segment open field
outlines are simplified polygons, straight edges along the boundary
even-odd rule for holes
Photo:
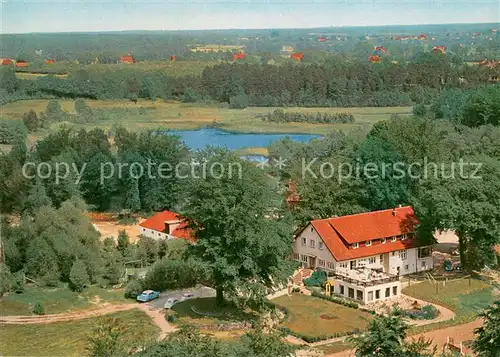
[[[255,116],[265,114],[274,109],[265,107],[250,107],[243,110],[222,108],[217,105],[206,106],[192,105],[176,102],[151,101],[141,100],[136,104],[127,100],[120,100],[116,101],[100,100],[94,101],[90,100],[86,102],[92,109],[99,109],[101,119],[95,122],[82,124],[67,123],[77,128],[82,127],[89,128],[93,127],[110,128],[115,124],[121,124],[132,130],[144,128],[171,129],[198,129],[204,127],[216,125],[222,129],[230,131],[253,133],[293,133],[316,134],[324,135],[334,130],[350,130],[360,127],[370,126],[379,121],[387,119],[393,114],[398,114],[403,116],[411,114],[411,107],[377,107],[349,108],[286,108],[286,111],[311,113],[318,112],[336,113],[341,112],[351,112],[356,118],[356,122],[352,124],[322,124],[265,122]],[[44,111],[48,100],[29,100],[6,104],[0,108],[3,117],[15,119],[20,119],[24,113],[32,109],[38,112]],[[63,110],[71,113],[75,113],[73,100],[61,100],[60,103]],[[61,124],[53,124],[53,128]]]
[[[46,73],[40,73],[20,72],[16,72],[16,77],[20,79],[29,80],[35,80],[41,78],[39,77],[44,77],[50,75]],[[67,78],[68,76],[68,74],[55,74],[54,76],[57,78]]]
[[[0,315],[4,316],[13,315],[30,315],[32,306],[38,302],[45,308],[45,314],[53,314],[66,312],[83,310],[98,306],[101,303],[121,303],[125,301],[123,294],[123,290],[119,289],[115,290],[108,290],[95,286],[91,286],[82,293],[74,292],[65,287],[49,289],[47,288],[27,287],[23,293],[19,294],[14,294],[0,298]]]
[[[54,64],[34,64],[24,70],[16,70],[17,77],[23,79],[36,79],[40,76],[47,75],[47,73],[56,73],[63,76],[67,76],[67,74],[80,70],[85,70],[89,72],[98,72],[118,70],[125,68],[140,71],[161,71],[168,75],[173,76],[201,75],[204,68],[208,66],[212,66],[220,62],[217,61],[178,61],[172,62],[166,59],[155,61],[139,61],[133,64],[123,64],[119,63],[113,64],[105,64],[101,63],[84,65],[73,62],[57,62]]]
[[[87,354],[85,349],[88,345],[87,336],[96,325],[100,318],[90,318],[76,321],[47,324],[13,325],[0,325],[0,351],[3,355],[14,356],[82,356]],[[118,319],[123,325],[126,332],[125,338],[125,342],[132,339],[136,342],[148,339],[154,339],[159,333],[159,329],[153,322],[150,317],[143,312],[137,309],[127,311],[105,316]]]
[[[298,294],[293,294],[290,296],[284,296],[273,299],[273,302],[288,309],[289,313],[288,319],[282,325],[295,332],[312,337],[337,334],[337,333],[350,332],[356,329],[361,330],[365,329],[369,320],[374,317],[370,314],[363,311],[350,308],[315,297]],[[328,319],[320,317],[326,315]]]

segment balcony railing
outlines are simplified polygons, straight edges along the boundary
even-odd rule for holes
[[[390,275],[386,276],[386,277],[368,280],[363,280],[351,277],[341,274],[334,272],[329,272],[327,277],[331,277],[353,284],[359,286],[373,286],[393,282],[399,281],[399,276]]]

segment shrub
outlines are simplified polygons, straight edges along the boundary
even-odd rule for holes
[[[53,288],[58,286],[60,278],[60,273],[56,270],[52,270],[41,278],[42,283],[47,287],[49,287]]]
[[[311,295],[315,297],[316,297],[335,303],[348,307],[353,308],[358,310],[359,306],[357,303],[340,298],[339,298],[332,296],[328,296],[318,292],[312,290]]]
[[[427,109],[425,105],[423,104],[418,104],[413,107],[413,114],[419,117],[423,117],[426,115],[427,111]]]
[[[167,314],[167,321],[170,323],[175,323],[177,320],[177,316],[176,316],[172,314]]]
[[[187,88],[181,98],[182,102],[187,103],[193,103],[198,101],[199,99],[198,93],[194,90],[191,88]]]
[[[132,280],[130,281],[129,281],[125,288],[124,293],[124,297],[129,298],[136,299],[136,297],[142,293],[143,289],[143,285],[140,281],[136,280]]]
[[[32,313],[36,315],[43,315],[45,314],[45,310],[42,304],[38,302],[35,304],[32,309]]]
[[[81,260],[77,259],[74,263],[70,271],[70,282],[69,287],[73,290],[78,292],[82,292],[90,283],[90,279],[86,269],[85,264]]]
[[[327,275],[325,271],[317,270],[318,271],[314,271],[310,277],[303,280],[303,281],[306,286],[316,286],[321,287],[327,279]]]
[[[144,286],[150,289],[161,291],[169,289],[179,289],[193,287],[198,283],[204,281],[206,274],[204,265],[192,259],[185,261],[181,260],[163,259],[153,264],[153,265],[146,275],[144,283]]]
[[[247,108],[249,103],[247,95],[243,94],[240,94],[229,98],[229,108],[234,109],[243,109]]]
[[[430,304],[424,306],[419,310],[411,310],[405,311],[405,315],[410,318],[412,319],[419,320],[430,320],[434,319],[438,316],[439,312],[439,310],[434,306]]]
[[[317,123],[354,123],[355,119],[354,115],[350,113],[320,113],[322,112],[314,113],[292,112],[285,112],[281,109],[277,109],[267,114],[262,116],[260,116],[262,120],[272,122],[294,122]]]
[[[22,140],[27,136],[28,130],[22,120],[18,120],[4,119],[0,119],[0,144],[12,144],[17,141]]]

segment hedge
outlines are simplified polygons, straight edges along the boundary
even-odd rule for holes
[[[317,292],[312,290],[311,295],[318,298],[319,298],[351,308],[358,309],[359,307],[358,303],[353,302],[343,299],[332,296],[328,296]]]

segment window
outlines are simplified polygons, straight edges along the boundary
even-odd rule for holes
[[[161,236],[160,232],[159,234],[158,232],[158,236]]]
[[[363,301],[363,291],[359,290],[356,290],[356,299],[362,301]]]
[[[394,236],[393,238],[392,236],[391,242],[396,242],[397,238]]]
[[[142,228],[142,231],[145,232],[146,231],[145,228]]]
[[[395,256],[395,251],[393,251],[392,254],[392,256]]]
[[[341,295],[345,295],[345,290],[343,285],[339,285],[339,290]]]
[[[342,268],[346,269],[348,267],[348,263],[346,262],[341,262],[343,263],[339,263],[339,267]]]
[[[419,248],[418,251],[418,257],[419,259],[429,257],[431,254],[431,248],[429,247],[425,247],[423,248]]]
[[[319,259],[318,261],[318,265],[324,267],[325,265],[325,260]]]
[[[370,257],[368,260],[369,264],[375,264],[376,262],[376,258],[374,257]]]
[[[386,239],[384,237],[382,240],[381,238],[381,243],[384,244],[386,243]]]
[[[348,288],[348,297],[354,299],[355,295],[354,297],[354,289],[352,288]]]
[[[302,246],[306,246],[307,244],[307,240],[304,236],[302,239]]]
[[[335,263],[333,262],[329,262],[331,261],[327,262],[327,266],[328,268],[333,270],[334,268],[335,270]]]
[[[390,288],[388,288],[390,287],[386,288],[385,293],[385,297],[390,297]]]
[[[299,260],[299,253],[295,253],[294,252],[293,257],[295,260]]]
[[[405,270],[408,271],[409,269],[409,265],[405,265]]]
[[[315,241],[314,240],[310,240],[310,246],[311,248],[315,248]]]
[[[376,290],[375,293],[375,299],[380,299],[380,290]]]
[[[421,266],[424,270],[426,267],[426,261],[424,260],[425,261],[421,261]]]
[[[401,240],[406,240],[407,239],[407,235],[405,234],[403,234],[401,238]]]
[[[365,247],[366,245],[367,247],[372,245],[372,241],[366,241],[365,243]]]
[[[359,247],[359,243],[353,243],[352,246],[353,249],[355,249]]]
[[[350,268],[351,270],[356,268],[356,260],[352,260],[354,261],[350,261]]]
[[[369,291],[367,294],[367,300],[369,301],[373,301],[373,291]]]
[[[311,226],[310,231],[313,232],[314,230],[313,226],[312,228]]]
[[[397,286],[393,286],[393,295],[396,296],[398,292],[398,290]]]
[[[402,260],[406,260],[407,258],[407,251],[405,250],[401,250],[403,251],[399,251],[399,255]]]
[[[380,263],[383,263],[383,254],[381,254],[380,257]]]
[[[306,255],[301,255],[301,261],[304,262],[308,262],[308,256]]]
[[[318,244],[318,248],[321,250],[323,250],[323,243],[321,240]]]

